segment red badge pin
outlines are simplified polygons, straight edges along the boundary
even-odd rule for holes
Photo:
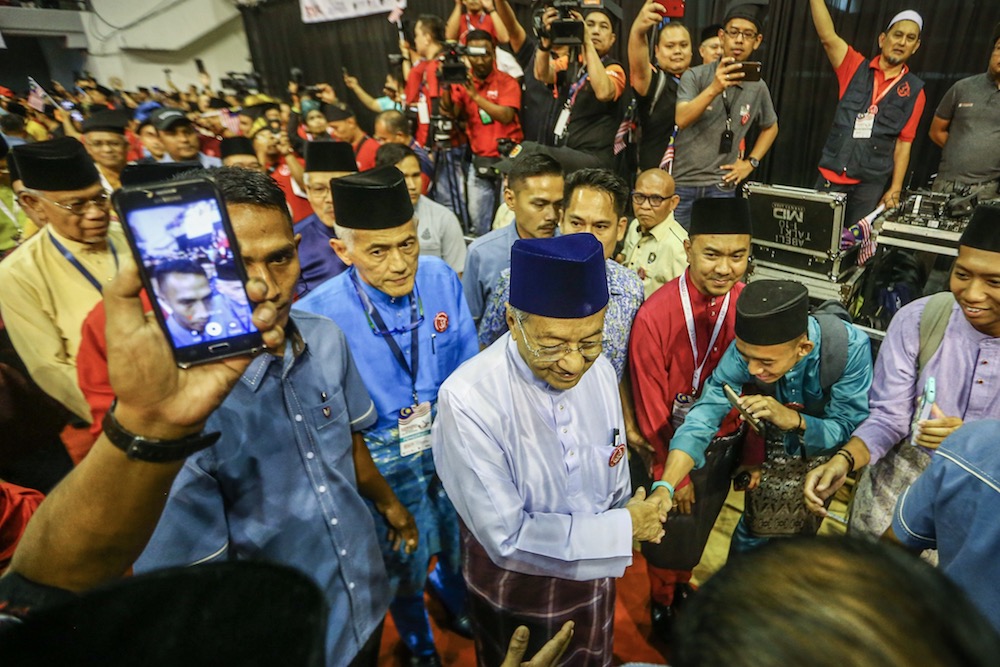
[[[911,92],[910,86],[908,82],[905,82],[897,87],[897,93],[899,97],[906,98],[910,96]]]
[[[622,459],[625,455],[626,451],[625,443],[619,443],[614,449],[609,460],[609,466],[612,467],[616,466]]]
[[[435,316],[434,321],[434,328],[438,333],[442,333],[446,331],[448,327],[449,323],[449,317],[447,313],[441,311]]]

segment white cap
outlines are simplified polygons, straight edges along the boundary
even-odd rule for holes
[[[923,19],[915,10],[905,10],[895,15],[889,22],[886,29],[887,30],[900,21],[907,20],[915,22],[918,26],[918,28],[922,33],[923,27]]]

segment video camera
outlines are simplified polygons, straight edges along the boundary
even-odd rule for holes
[[[483,47],[471,47],[448,41],[444,43],[438,59],[441,63],[437,76],[439,83],[464,85],[468,78],[466,63],[462,60],[462,56],[487,56],[487,49]]]
[[[254,72],[247,73],[227,72],[227,77],[220,80],[220,84],[223,89],[236,91],[247,90],[258,90],[260,86],[260,82],[259,75]]]
[[[532,24],[534,32],[537,38],[551,40],[552,45],[582,46],[584,42],[585,28],[584,23],[573,17],[572,12],[581,12],[585,10],[604,9],[604,0],[544,0],[536,5],[532,17]],[[548,7],[552,7],[559,11],[559,18],[552,23],[549,29],[545,28],[542,17]]]

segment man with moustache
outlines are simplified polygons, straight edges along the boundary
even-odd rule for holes
[[[220,167],[222,162],[219,158],[210,156],[201,152],[199,136],[191,121],[182,110],[170,107],[161,107],[149,115],[150,122],[157,131],[165,151],[160,161],[167,162],[196,162],[205,168]]]
[[[853,224],[881,205],[897,206],[909,163],[911,148],[925,103],[924,82],[910,72],[907,62],[919,48],[923,22],[918,12],[907,10],[896,14],[878,38],[880,53],[869,61],[837,34],[825,0],[810,0],[810,8],[818,36],[837,76],[840,100],[835,113],[832,130],[823,149],[819,165],[820,175],[814,187],[819,190],[847,193],[846,224]]]
[[[128,124],[128,117],[121,111],[106,110],[97,112],[85,119],[82,125],[82,141],[100,174],[102,183],[107,191],[111,192],[121,187],[121,174],[127,162],[128,144],[125,135],[125,129]]]
[[[438,389],[447,376],[478,352],[474,326],[457,275],[439,258],[419,255],[419,242],[410,198],[402,173],[393,166],[385,166],[330,181],[336,214],[334,248],[349,269],[313,290],[297,304],[302,309],[331,318],[344,332],[366,386],[372,394],[379,419],[363,435],[377,467],[399,499],[415,519],[421,538],[417,551],[407,558],[384,545],[383,554],[394,596],[389,610],[408,651],[410,666],[441,665],[423,598],[425,585],[441,599],[456,633],[472,636],[465,606],[465,587],[460,572],[458,527],[454,509],[436,474],[430,450],[431,425],[436,413]],[[429,561],[436,555],[438,560],[434,571],[428,576]]]
[[[689,227],[691,207],[698,198],[723,198],[736,196],[737,184],[747,179],[773,145],[778,133],[777,118],[767,85],[763,80],[743,82],[742,64],[751,60],[763,41],[762,32],[767,11],[767,0],[736,0],[729,5],[720,35],[724,56],[718,61],[692,68],[683,74],[678,90],[675,120],[679,129],[676,140],[676,156],[672,173],[680,200],[674,216],[684,229]],[[760,130],[754,146],[746,146],[747,135],[755,124]]]
[[[635,450],[646,466],[644,472],[655,480],[661,477],[672,439],[735,336],[736,301],[745,286],[741,281],[746,271],[751,250],[751,222],[749,206],[745,198],[701,199],[693,205],[690,237],[682,241],[687,260],[686,270],[654,293],[639,310],[632,327],[629,351],[630,373],[638,434],[629,434],[629,441],[645,451]],[[677,615],[692,590],[689,581],[728,493],[731,474],[739,458],[740,424],[734,411],[725,417],[704,454],[708,463],[681,481],[674,494],[679,513],[669,520],[670,539],[658,544],[643,545],[650,585],[651,613],[654,636],[669,637]],[[635,485],[648,485],[649,481],[636,479]]]

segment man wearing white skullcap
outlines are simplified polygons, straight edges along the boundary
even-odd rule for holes
[[[924,21],[916,11],[908,10],[895,14],[877,40],[881,52],[869,61],[859,52],[850,46],[837,34],[825,0],[810,0],[812,16],[819,38],[837,75],[840,99],[831,130],[820,159],[816,189],[847,193],[848,198],[845,224],[853,224],[870,213],[880,204],[897,206],[909,160],[911,147],[925,105],[924,82],[911,73],[906,63],[919,47]]]

